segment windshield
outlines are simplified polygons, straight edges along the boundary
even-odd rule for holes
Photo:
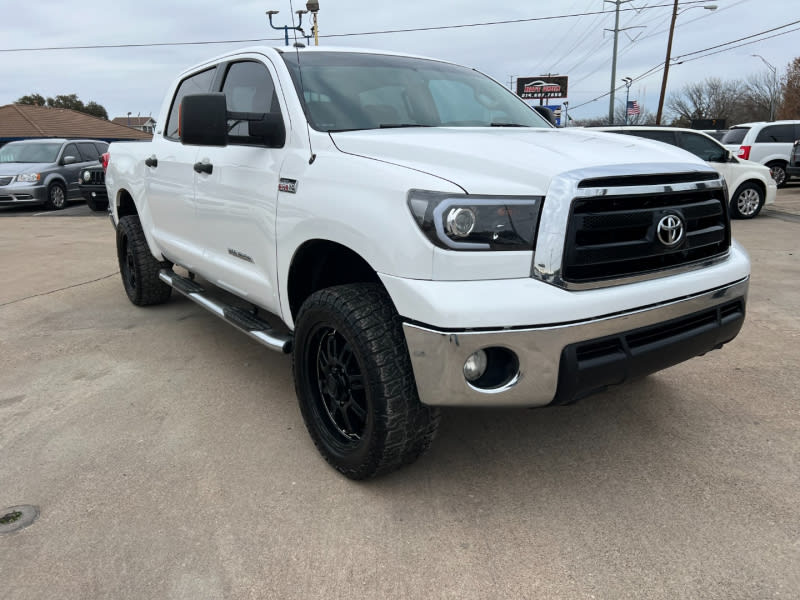
[[[292,52],[282,55],[289,69],[299,96],[303,101],[307,117],[314,128],[321,131],[339,131],[407,127],[529,127],[550,128],[549,124],[523,101],[495,81],[471,69],[430,60],[384,55],[343,52],[303,53],[298,67],[298,53]]]
[[[741,127],[737,128],[733,128],[727,132],[725,134],[721,141],[721,143],[730,145],[739,144],[743,141],[746,134],[750,128],[746,127]]]
[[[0,163],[55,163],[62,143],[35,143],[14,142],[4,145],[0,150]]]

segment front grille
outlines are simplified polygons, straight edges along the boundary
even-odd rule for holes
[[[14,176],[2,176],[4,177],[0,177],[0,186],[5,186],[9,184],[12,180]]]
[[[98,169],[94,169],[89,171],[91,175],[91,180],[87,182],[82,180],[81,179],[81,183],[88,185],[105,185],[105,171]]]
[[[563,278],[566,282],[583,283],[639,275],[721,255],[730,247],[730,228],[724,191],[720,188],[682,192],[579,198],[573,202],[565,243]],[[657,236],[658,223],[667,215],[678,215],[683,223],[685,236],[682,241],[673,247],[667,247]]]

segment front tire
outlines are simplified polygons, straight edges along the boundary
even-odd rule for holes
[[[150,252],[138,216],[125,216],[120,219],[117,228],[117,249],[120,272],[128,298],[134,304],[140,306],[160,304],[166,302],[170,297],[172,288],[158,278],[158,273],[163,268],[171,268],[171,263],[157,261]]]
[[[47,196],[47,200],[45,204],[46,207],[51,210],[62,210],[66,205],[66,189],[61,183],[55,182],[48,187]]]
[[[731,198],[731,214],[734,218],[743,219],[750,219],[754,218],[760,213],[765,201],[765,192],[756,184],[746,182],[739,187]]]
[[[323,457],[336,469],[351,479],[363,479],[390,472],[413,462],[426,451],[435,436],[440,417],[438,409],[423,405],[419,400],[409,356],[399,317],[388,295],[378,284],[359,283],[332,287],[314,293],[303,304],[296,321],[293,371],[300,408],[309,434]]]

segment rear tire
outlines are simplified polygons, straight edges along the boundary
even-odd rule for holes
[[[46,208],[53,210],[61,210],[66,206],[67,200],[66,190],[62,183],[54,182],[48,187],[47,196],[47,200],[45,203]]]
[[[775,181],[778,188],[784,188],[789,178],[786,173],[787,163],[780,161],[775,161],[765,165],[770,169],[772,177]]]
[[[731,199],[731,214],[734,218],[741,219],[750,219],[754,218],[760,213],[765,201],[765,192],[755,183],[745,182],[736,190]]]
[[[390,472],[413,462],[427,450],[435,436],[440,418],[439,410],[422,404],[419,399],[400,318],[385,290],[377,284],[358,283],[332,287],[315,292],[303,304],[296,321],[293,371],[300,408],[308,431],[317,448],[329,464],[351,479],[364,479]]]
[[[126,216],[121,218],[117,227],[117,249],[120,272],[126,292],[130,301],[134,304],[140,306],[160,304],[165,302],[170,298],[172,287],[160,280],[158,276],[159,272],[162,268],[171,268],[171,262],[156,260],[151,253],[146,241],[138,216]]]

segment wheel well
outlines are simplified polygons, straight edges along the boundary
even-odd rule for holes
[[[340,244],[325,240],[312,240],[305,243],[295,252],[289,272],[288,281],[288,292],[291,314],[294,319],[304,301],[313,293],[323,288],[350,283],[373,282],[381,284],[376,272],[364,259],[355,252]]]
[[[119,191],[117,204],[118,206],[118,218],[126,216],[139,215],[132,197],[125,189]]]
[[[784,167],[788,166],[788,162],[785,160],[779,159],[775,159],[770,161],[764,166],[779,165]]]
[[[734,194],[739,191],[742,187],[749,184],[758,187],[763,196],[766,194],[766,186],[762,181],[755,179],[752,180],[747,180],[743,182],[734,190]]]

